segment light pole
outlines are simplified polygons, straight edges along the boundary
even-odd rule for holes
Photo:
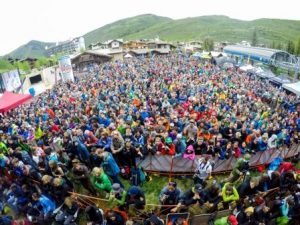
[[[300,67],[300,56],[299,58],[295,57],[296,61],[297,59],[296,65],[294,77],[294,81],[296,81],[297,80]]]

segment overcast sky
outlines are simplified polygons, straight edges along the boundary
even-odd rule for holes
[[[247,20],[262,18],[278,18],[300,20],[299,8],[300,8],[299,0],[283,0],[285,1],[269,0],[185,0],[82,0],[1,0],[0,27],[1,27],[0,40],[0,55],[5,54],[26,43],[31,40],[49,41],[53,42],[66,40],[72,37],[80,36],[89,31],[120,19],[138,15],[148,13],[169,17],[174,19],[207,15],[226,15],[232,18]]]

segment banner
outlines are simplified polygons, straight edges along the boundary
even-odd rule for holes
[[[69,80],[74,81],[73,71],[72,69],[71,58],[68,56],[64,56],[59,58],[59,65],[61,72],[62,78],[64,82]]]
[[[9,71],[2,74],[2,78],[4,86],[7,92],[8,91],[14,91],[21,86],[21,83],[18,70],[11,70],[13,71]]]

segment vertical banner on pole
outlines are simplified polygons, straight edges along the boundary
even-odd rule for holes
[[[11,70],[13,71],[9,71],[2,74],[2,79],[5,90],[10,91],[14,91],[20,87],[21,86],[21,82],[18,70]]]
[[[69,80],[74,81],[73,71],[72,69],[71,58],[68,56],[64,56],[59,58],[59,66],[61,71],[62,77],[62,78],[64,82]]]

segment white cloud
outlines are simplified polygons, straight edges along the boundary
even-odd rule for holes
[[[0,48],[0,55],[5,54],[19,46],[26,43],[31,40],[52,41],[59,41],[80,35],[111,22],[120,19],[141,14],[150,13],[162,16],[170,17],[175,19],[205,15],[225,15],[239,19],[250,20],[260,18],[279,18],[300,20],[298,0],[273,1],[253,0],[249,1],[233,0],[176,0],[172,1],[166,0],[88,0],[81,1],[61,0],[2,0],[0,18],[1,23]]]

